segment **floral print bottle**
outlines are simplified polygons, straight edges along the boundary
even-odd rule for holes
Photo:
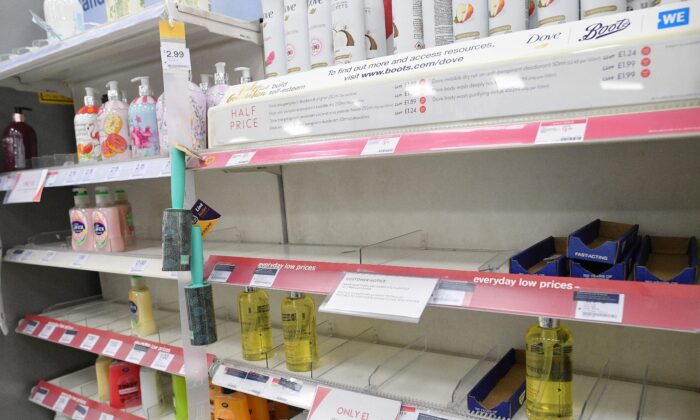
[[[189,82],[188,86],[190,106],[190,117],[191,135],[188,142],[184,145],[193,150],[199,150],[207,148],[207,103],[205,94],[196,84]],[[158,98],[157,105],[157,114],[160,143],[160,153],[164,156],[169,156],[170,147],[165,116],[165,102],[164,93]]]
[[[108,90],[108,101],[101,108],[98,115],[99,136],[101,145],[102,159],[106,161],[118,161],[129,160],[131,157],[128,128],[127,124],[128,120],[128,108],[127,104],[119,99],[118,81],[111,81],[107,84]]]
[[[138,77],[131,80],[133,82],[140,82],[139,91],[139,96],[134,99],[129,107],[128,115],[129,117],[129,130],[133,157],[146,157],[159,155],[160,148],[156,106],[156,100],[151,94],[149,77]]]
[[[81,163],[100,161],[102,159],[99,135],[98,119],[99,107],[95,105],[94,94],[94,88],[86,87],[86,95],[84,98],[84,106],[79,109],[74,118],[74,125],[76,138],[78,162]]]

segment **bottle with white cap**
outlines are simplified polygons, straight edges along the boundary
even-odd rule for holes
[[[243,84],[251,82],[252,80],[251,72],[249,67],[236,67],[233,71],[240,72],[241,72],[240,84]]]
[[[225,95],[229,87],[228,84],[228,75],[225,70],[226,64],[225,62],[220,62],[215,64],[216,71],[214,75],[214,85],[209,88],[206,94],[207,108],[213,107],[218,105]]]
[[[210,86],[210,81],[213,76],[210,74],[200,74],[200,88],[206,95],[206,93]]]
[[[108,187],[102,186],[98,186],[95,190],[95,195],[96,207],[92,214],[94,245],[94,251],[107,253],[114,252],[122,252],[125,248],[125,242],[122,235],[119,209],[114,204]]]
[[[129,160],[131,156],[128,128],[128,105],[119,99],[119,89],[118,82],[114,81],[110,81],[107,85],[108,91],[108,100],[102,107],[98,116],[99,135],[103,160],[116,161]]]
[[[140,82],[139,91],[139,96],[134,99],[130,104],[128,113],[129,119],[129,130],[132,147],[132,153],[134,157],[141,157],[158,156],[160,147],[156,108],[157,100],[152,95],[150,87],[150,78],[146,76],[142,76],[131,79],[132,83]]]
[[[93,210],[90,206],[90,201],[87,189],[83,188],[73,188],[74,202],[74,207],[69,210],[69,214],[71,226],[71,244],[74,251],[91,251],[93,248],[93,237],[92,214]]]
[[[84,106],[79,109],[74,118],[74,126],[76,138],[78,163],[101,161],[101,151],[98,127],[98,119],[99,107],[95,105],[94,89],[90,87],[85,88],[86,95],[84,98]]]

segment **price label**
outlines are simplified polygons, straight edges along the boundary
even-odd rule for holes
[[[434,305],[453,306],[461,307],[465,305],[469,305],[474,289],[474,284],[470,283],[449,281],[439,281],[437,286],[430,299],[429,303]]]
[[[47,341],[56,328],[56,324],[50,322],[50,323],[46,324],[43,328],[39,334],[39,338],[46,339]]]
[[[56,185],[58,179],[59,173],[60,172],[54,171],[48,173],[47,178],[45,182],[45,187],[52,187]]]
[[[38,321],[34,320],[30,320],[25,326],[22,331],[24,334],[31,335],[35,332],[36,328],[41,324]]]
[[[393,154],[399,142],[400,137],[394,137],[392,138],[376,139],[372,139],[368,140],[363,149],[361,153],[362,156],[375,155]]]
[[[88,334],[83,340],[81,344],[80,343],[80,348],[85,350],[88,351],[92,351],[95,345],[98,341],[100,337],[94,334]]]
[[[535,142],[537,144],[551,144],[556,143],[583,142],[587,125],[587,119],[582,120],[577,120],[550,122],[542,122],[539,127]]]
[[[191,70],[190,52],[184,43],[164,42],[161,45],[161,56],[163,69],[168,70]]]
[[[146,174],[149,164],[148,162],[138,162],[134,167],[132,172],[130,176],[131,179],[136,179],[143,178]]]
[[[170,176],[171,172],[171,163],[170,159],[167,159],[162,166],[160,171],[160,175],[163,176]]]
[[[63,334],[59,340],[59,343],[67,345],[71,344],[78,332],[79,331],[73,330],[66,330]]]
[[[83,170],[81,178],[81,182],[84,183],[89,183],[93,182],[96,174],[95,168],[87,168]]]
[[[148,351],[149,347],[139,344],[135,344],[127,356],[126,361],[136,364],[140,364],[140,363]]]
[[[81,268],[89,258],[89,254],[81,253],[79,253],[72,262],[70,266],[77,268]]]
[[[99,419],[100,420],[114,420],[114,416],[110,414],[106,413],[101,413]]]
[[[277,276],[280,270],[276,268],[269,268],[257,267],[251,279],[250,284],[251,287],[268,288],[272,287]]]
[[[75,168],[77,169],[72,169],[68,171],[63,183],[65,185],[70,185],[77,184],[79,181],[80,177],[80,173],[79,169]]]
[[[36,392],[33,397],[33,401],[39,404],[42,404],[49,392],[47,389],[43,388],[39,388]]]
[[[83,420],[86,418],[89,411],[89,408],[81,404],[78,404],[75,409],[73,414],[72,415],[72,419],[75,420]]]
[[[576,304],[575,315],[575,319],[605,322],[621,323],[623,319],[624,305],[624,294],[603,293],[593,292],[577,291],[573,293]]]
[[[148,260],[146,259],[137,259],[132,265],[129,271],[130,274],[135,274],[144,272],[148,264]]]
[[[117,353],[123,344],[122,341],[114,339],[110,339],[105,347],[101,353],[110,357],[114,357]]]
[[[120,177],[121,171],[121,165],[116,165],[110,167],[107,174],[107,180],[114,180]]]
[[[22,249],[14,249],[9,252],[8,259],[10,261],[19,261],[21,257],[25,251]]]
[[[246,393],[257,395],[261,395],[268,383],[271,377],[256,372],[250,371],[247,375],[245,381],[242,382],[240,386],[240,390]]]
[[[25,250],[23,254],[21,255],[20,260],[22,262],[26,262],[30,260],[34,253],[34,251],[32,250]]]
[[[227,167],[234,166],[238,166],[245,165],[249,164],[257,152],[254,151],[250,152],[234,153],[229,159],[226,164]]]
[[[161,351],[157,355],[155,359],[151,364],[151,368],[162,371],[166,371],[174,358],[173,354]]]
[[[310,406],[313,400],[316,389],[314,384],[307,384],[293,378],[273,378],[265,392],[265,397],[286,403],[286,404],[298,406]]]
[[[167,272],[169,277],[174,279],[178,279],[179,277],[179,275],[177,271],[169,271],[171,272]]]
[[[70,400],[70,396],[68,394],[62,393],[56,401],[53,406],[53,410],[57,412],[62,413],[65,409]]]
[[[208,279],[209,282],[216,283],[226,283],[231,275],[235,269],[235,265],[229,264],[216,264]]]
[[[238,369],[230,367],[224,367],[216,371],[215,376],[216,383],[227,388],[234,389],[238,390],[248,374],[248,372]]]
[[[56,255],[56,252],[54,251],[48,250],[50,251],[46,251],[44,255],[42,256],[41,261],[43,263],[47,263],[51,262]]]

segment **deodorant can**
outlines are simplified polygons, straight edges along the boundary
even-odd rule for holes
[[[453,29],[452,0],[425,0],[422,5],[423,38],[426,48],[450,44],[454,42]]]
[[[262,0],[263,14],[262,28],[264,45],[264,66],[266,78],[287,75],[287,55],[285,43],[284,26],[284,5],[283,0]]]
[[[581,10],[580,15],[581,19],[618,13],[626,11],[626,0],[581,0]]]
[[[284,0],[284,28],[287,56],[287,69],[288,73],[306,71],[310,69],[310,55],[307,10],[307,0]]]
[[[310,63],[312,69],[331,66],[334,64],[333,37],[331,6],[331,0],[308,0],[308,23],[310,50]]]
[[[488,36],[489,30],[489,19],[488,0],[452,0],[452,6],[454,37],[456,42],[480,38]]]
[[[536,0],[537,8],[538,27],[546,26],[548,25],[565,23],[579,20],[579,1],[573,0]]]
[[[489,18],[489,35],[491,36],[526,30],[528,26],[528,0],[488,0]]]
[[[423,21],[422,0],[392,0],[393,27],[394,45],[394,53],[400,53],[424,49],[425,48],[423,28]]]
[[[365,20],[365,40],[367,51],[367,59],[386,56],[387,50],[385,20],[384,0],[364,0]]]
[[[332,0],[332,17],[334,36],[334,58],[335,64],[340,64],[354,62],[367,59],[365,39],[365,21],[364,0]]]

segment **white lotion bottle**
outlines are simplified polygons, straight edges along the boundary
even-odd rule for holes
[[[364,0],[332,0],[332,9],[334,57],[335,64],[342,64],[365,60],[367,56],[365,40],[365,19]]]
[[[456,42],[469,40],[487,37],[489,33],[489,23],[488,0],[452,0],[453,8],[452,7],[454,38]]]
[[[401,53],[424,49],[425,48],[423,28],[423,13],[421,0],[392,0],[393,34],[394,53]]]
[[[489,36],[499,35],[528,29],[529,12],[528,5],[530,0],[488,0],[489,22]]]
[[[210,108],[218,105],[225,95],[229,87],[228,84],[228,75],[225,70],[226,64],[227,63],[221,62],[215,64],[216,71],[214,75],[214,85],[209,88],[206,94],[207,108]]]
[[[331,0],[308,0],[308,26],[309,38],[310,60],[311,69],[315,69],[332,66],[334,62],[333,35],[332,21]]]
[[[262,25],[264,49],[264,58],[265,78],[282,76],[287,74],[287,55],[284,28],[284,5],[283,0],[262,0],[263,16],[263,21]]]
[[[144,413],[148,413],[148,409],[159,405],[163,397],[163,389],[160,381],[159,372],[153,369],[141,367],[139,373],[140,386],[142,406]]]
[[[387,50],[385,20],[384,0],[364,0],[365,20],[365,42],[367,50],[367,58],[369,59],[386,56]]]
[[[452,0],[439,0],[429,1],[425,0],[422,5],[423,38],[426,48],[450,44],[454,42],[452,12]]]
[[[310,70],[310,56],[307,7],[307,0],[284,0],[284,28],[287,56],[287,72],[290,73]]]

